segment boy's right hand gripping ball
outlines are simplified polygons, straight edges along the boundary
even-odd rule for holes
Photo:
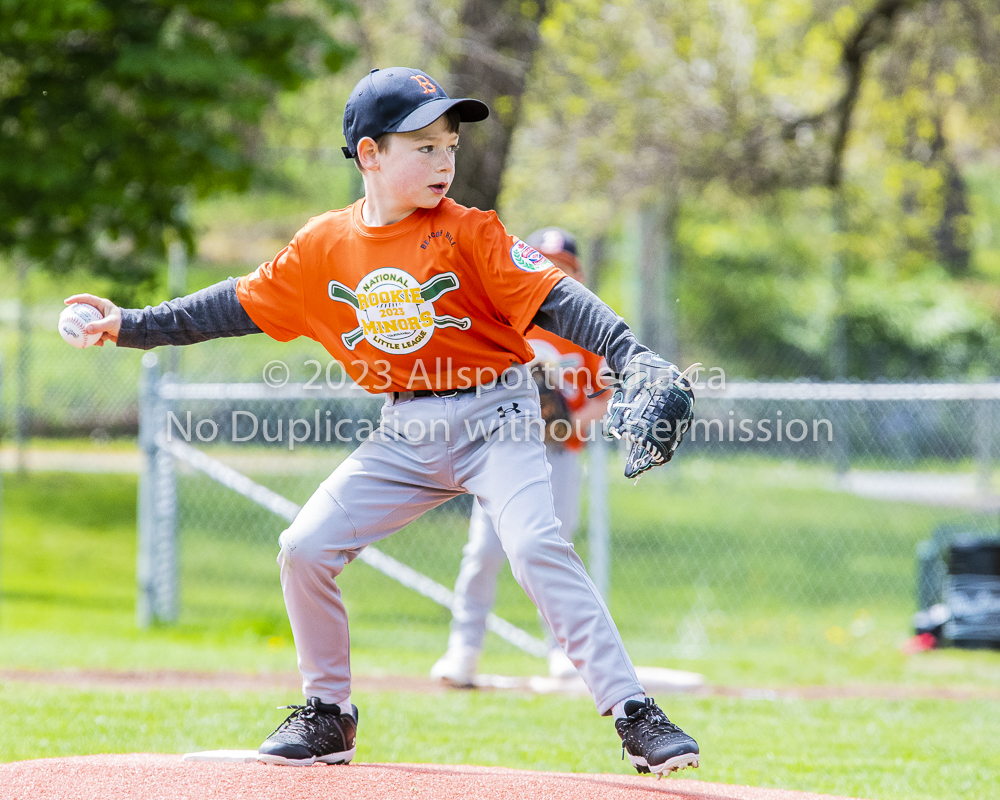
[[[670,460],[693,419],[694,396],[691,383],[686,376],[693,366],[683,373],[673,364],[652,353],[647,352],[633,358],[622,373],[609,403],[604,432],[606,438],[614,437],[631,442],[625,466],[625,478],[636,477],[655,466],[664,464]]]
[[[71,345],[81,349],[95,344],[102,336],[101,332],[92,333],[88,334],[85,329],[87,324],[98,321],[104,317],[101,311],[94,306],[84,303],[74,303],[63,310],[59,318],[58,329],[63,339]]]

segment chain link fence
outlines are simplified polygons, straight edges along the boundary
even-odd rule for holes
[[[56,305],[31,306],[25,322],[15,301],[10,301],[0,319],[0,360],[4,377],[0,402],[0,434],[8,442],[18,438],[45,437],[90,436],[100,441],[111,436],[135,435],[138,423],[138,382],[141,352],[92,347],[82,351],[66,346],[55,328],[61,308]]]
[[[331,389],[324,372],[322,383],[271,388],[263,384],[177,383],[169,375],[161,379],[157,357],[147,353],[141,439],[149,464],[141,489],[138,621],[145,626],[154,622],[197,623],[209,620],[240,624],[253,617],[252,627],[281,635],[287,629],[274,567],[277,535],[326,476],[378,423],[382,402],[335,375],[337,385]],[[356,627],[392,617],[411,629],[425,611],[430,625],[439,629],[443,610],[451,606],[451,592],[471,509],[471,497],[459,497],[432,511],[386,542],[366,549],[359,558],[368,585],[361,591],[378,602],[365,604],[365,613],[352,621]],[[548,648],[535,637],[494,616],[489,628],[520,649],[542,657]],[[415,604],[413,590],[426,601]]]
[[[793,660],[826,648],[895,649],[910,633],[918,599],[919,544],[995,532],[1000,501],[992,468],[996,434],[993,421],[1000,397],[997,384],[904,384],[726,383],[704,374],[698,389],[697,420],[674,461],[643,476],[637,486],[621,477],[624,452],[612,444],[589,450],[577,547],[601,588],[636,661],[664,665],[739,657]],[[315,395],[297,386],[271,391],[257,384],[167,384],[145,396],[144,418],[159,420],[156,434],[143,434],[154,468],[144,480],[145,521],[153,535],[146,543],[150,564],[177,565],[160,590],[151,574],[140,575],[145,601],[139,619],[251,626],[258,634],[288,635],[275,565],[276,539],[289,516],[263,507],[253,491],[237,491],[175,451],[165,453],[165,435],[299,506],[377,422],[381,401],[341,386],[326,388],[325,362],[306,366]],[[422,596],[377,566],[356,564],[342,578],[355,633],[438,648],[449,619],[447,596],[424,591]],[[454,499],[378,545],[378,549],[446,590],[453,586],[466,537],[470,499]],[[537,634],[534,609],[506,570],[498,592],[497,615],[529,633]],[[924,566],[944,582],[945,545]]]
[[[997,540],[1000,495],[995,469],[1000,383],[848,383],[727,381],[721,370],[703,370],[696,391],[696,421],[671,464],[648,472],[636,485],[622,476],[624,452],[618,443],[591,444],[584,455],[583,507],[575,544],[606,600],[637,665],[701,672],[716,688],[736,687],[749,702],[734,711],[759,714],[762,741],[769,736],[765,701],[809,686],[900,681],[891,654],[911,637],[917,608],[957,608],[974,644],[997,645],[974,617],[1000,605],[997,582],[970,581],[947,575],[952,545]],[[31,401],[35,435],[61,431],[102,439],[117,432],[138,432],[148,466],[140,482],[137,624],[167,624],[211,638],[214,631],[267,639],[282,649],[292,644],[275,560],[279,535],[295,511],[377,422],[382,399],[353,391],[324,352],[311,341],[280,345],[262,336],[210,342],[184,351],[164,349],[148,354],[111,348],[73,351],[54,334],[55,308],[40,317],[32,346]],[[353,651],[394,675],[434,661],[444,649],[450,617],[447,607],[467,535],[471,497],[455,498],[367,551],[338,578],[349,611]],[[501,670],[545,672],[544,662],[521,657],[519,650],[540,655],[536,611],[506,569],[501,574],[486,653]],[[2,338],[4,425],[10,426],[16,381],[16,337]],[[935,617],[938,634],[954,636],[955,622]],[[982,555],[967,547],[967,562]],[[822,777],[822,759],[810,769]]]
[[[18,436],[18,420],[22,420],[25,438],[90,437],[99,442],[113,436],[136,437],[139,423],[139,388],[143,352],[111,346],[78,350],[65,344],[55,328],[62,305],[46,304],[29,307],[28,324],[21,323],[21,312],[16,300],[0,304],[0,357],[4,378],[0,400],[0,433],[7,442]],[[314,361],[324,370],[330,359],[321,346],[306,339],[283,345],[263,336],[241,338],[237,347],[232,340],[217,340],[192,348],[164,348],[161,355],[164,370],[182,374],[189,380],[238,381],[260,381],[264,365],[279,358],[295,370],[294,380],[305,382],[316,370],[305,362]]]
[[[816,647],[895,647],[910,633],[913,611],[944,594],[926,590],[917,598],[918,565],[942,587],[949,542],[963,536],[995,536],[999,503],[994,468],[1000,395],[995,384],[847,384],[727,382],[721,370],[705,370],[698,390],[697,421],[673,463],[646,474],[636,487],[621,477],[622,451],[611,444],[605,460],[590,452],[577,547],[600,585],[636,660],[658,663],[712,659],[734,653],[816,652]],[[185,382],[257,384],[270,367],[269,380],[318,391],[313,399],[176,398],[169,407],[183,424],[190,413],[191,445],[295,504],[301,504],[378,419],[379,398],[330,396],[329,384],[342,382],[338,369],[314,342],[277,344],[262,336],[159,352],[159,370],[182,374]],[[176,559],[176,590],[169,602],[149,600],[139,617],[233,626],[288,635],[274,560],[283,519],[186,464],[160,454],[173,490],[144,497],[145,508],[160,506],[177,535],[164,557]],[[33,434],[81,434],[100,439],[139,430],[142,353],[112,348],[70,349],[54,333],[58,308],[35,310],[27,400]],[[363,597],[352,610],[353,627],[439,645],[448,610],[363,564],[345,574],[345,592]],[[470,499],[459,497],[382,543],[383,551],[448,589],[453,585],[467,531]],[[17,331],[5,323],[0,340],[4,436],[11,439],[19,394]],[[535,611],[505,570],[498,593],[497,615],[536,635]],[[342,441],[315,440],[316,423],[337,425]],[[587,532],[609,540],[594,549]],[[233,429],[233,411],[244,412]],[[248,435],[251,417],[260,429]]]
[[[653,589],[637,596],[648,617],[659,622],[661,637],[632,646],[652,657],[702,658],[730,653],[812,658],[827,648],[850,648],[864,652],[897,647],[911,632],[911,617],[917,605],[918,546],[927,539],[943,542],[923,568],[934,573],[943,587],[947,543],[963,536],[988,535],[997,529],[998,498],[992,467],[995,439],[993,420],[1000,387],[994,384],[904,384],[734,383],[714,391],[705,386],[696,407],[698,420],[676,461],[634,488],[611,482],[611,504],[620,523],[612,532],[616,587],[636,582]],[[656,581],[656,571],[635,564],[669,565],[669,574]],[[623,623],[628,635],[643,640],[642,627]],[[614,587],[611,596],[620,598],[620,617],[629,597]]]

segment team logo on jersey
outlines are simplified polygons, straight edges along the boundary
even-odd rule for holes
[[[441,273],[420,284],[405,271],[390,266],[372,272],[363,277],[354,290],[334,280],[328,283],[328,294],[331,300],[349,304],[354,308],[359,326],[341,336],[344,345],[352,351],[363,338],[378,349],[390,353],[403,353],[418,350],[429,342],[436,328],[454,327],[467,331],[471,326],[471,319],[435,314],[433,302],[449,291],[459,288],[460,283],[454,272]]]
[[[530,272],[535,272],[553,266],[552,262],[539,252],[520,240],[516,240],[510,251],[511,257],[514,263],[519,269]]]

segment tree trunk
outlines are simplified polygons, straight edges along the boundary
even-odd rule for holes
[[[540,40],[538,26],[546,11],[547,0],[464,0],[461,13],[462,35],[459,54],[452,60],[448,90],[452,97],[474,97],[488,104],[491,112],[487,120],[462,128],[455,179],[449,195],[461,204],[486,210],[495,208],[513,134],[521,117],[523,95],[528,75]]]
[[[944,135],[943,120],[935,120],[937,135],[932,148],[932,162],[936,163],[943,179],[943,200],[942,217],[934,233],[939,257],[942,263],[954,277],[966,277],[970,271],[972,246],[969,225],[970,210],[967,199],[967,187],[958,165],[953,157]]]

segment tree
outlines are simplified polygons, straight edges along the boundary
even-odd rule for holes
[[[461,204],[484,209],[495,209],[507,165],[514,134],[522,118],[523,98],[536,53],[542,42],[538,29],[547,12],[551,0],[462,0],[457,4],[434,2],[411,3],[400,0],[358,0],[360,11],[352,34],[367,68],[383,68],[393,64],[418,67],[438,78],[451,97],[468,96],[482,100],[491,108],[488,120],[462,128],[456,175],[448,195]]]
[[[464,0],[460,16],[460,47],[449,67],[451,90],[458,96],[473,96],[487,103],[492,111],[487,120],[463,132],[461,146],[461,168],[457,171],[450,194],[460,204],[483,209],[495,209],[514,133],[522,117],[523,94],[540,39],[538,28],[547,10],[547,0]]]
[[[699,0],[677,5],[645,0],[552,0],[541,29],[543,43],[526,99],[526,112],[501,202],[505,219],[518,226],[544,215],[591,235],[621,236],[627,211],[666,195],[678,198],[680,326],[699,361],[707,341],[718,356],[734,357],[749,374],[829,374],[839,328],[847,338],[846,357],[851,375],[953,374],[982,365],[996,332],[990,311],[975,289],[977,258],[971,233],[982,242],[984,219],[973,229],[976,201],[966,191],[971,178],[988,166],[1000,137],[1000,22],[994,0],[776,0],[763,4]],[[622,302],[622,286],[600,286],[613,301]],[[911,304],[904,314],[896,306],[901,295]]]
[[[0,0],[0,252],[15,252],[54,269],[84,263],[117,278],[122,299],[150,272],[172,234],[192,246],[192,230],[180,211],[191,190],[201,196],[218,189],[244,189],[254,170],[255,128],[277,92],[296,89],[309,77],[339,68],[351,52],[328,32],[330,17],[345,10],[344,0],[316,0],[308,7],[270,0],[232,2],[145,0]]]

